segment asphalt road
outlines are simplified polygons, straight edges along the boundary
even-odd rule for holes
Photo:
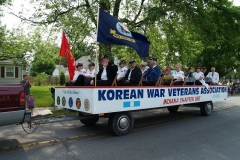
[[[107,119],[102,119],[93,127],[88,127],[84,126],[77,120],[46,124],[41,126],[34,134],[27,134],[22,130],[21,126],[12,125],[3,127],[0,127],[0,160],[29,160],[40,160],[44,159],[49,160],[53,159],[62,160],[73,160],[77,159],[81,160],[104,159],[109,160],[116,159],[146,160],[144,159],[179,160],[206,160],[204,159],[217,160],[240,160],[240,97],[229,97],[226,101],[214,102],[214,113],[208,117],[201,116],[198,108],[194,108],[182,107],[178,113],[172,114],[168,113],[166,109],[162,109],[138,112],[134,113],[135,121],[135,126],[129,135],[120,137],[114,136],[108,131],[107,124]]]

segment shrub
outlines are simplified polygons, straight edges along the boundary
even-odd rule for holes
[[[46,85],[46,83],[48,75],[44,72],[37,74],[35,81],[36,79],[36,86]]]
[[[66,81],[66,78],[64,73],[62,72],[60,72],[60,85],[65,85]]]

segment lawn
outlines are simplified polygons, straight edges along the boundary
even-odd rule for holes
[[[30,90],[31,94],[33,94],[35,99],[35,107],[49,107],[53,105],[53,99],[50,91],[49,90],[50,86],[32,86]]]

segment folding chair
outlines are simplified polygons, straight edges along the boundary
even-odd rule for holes
[[[160,86],[161,84],[161,77],[160,75],[155,85],[156,86]]]
[[[186,83],[190,83],[190,82],[194,84],[192,85],[195,85],[195,81],[196,81],[195,77],[189,77],[185,79],[185,85],[190,85]]]
[[[168,75],[167,76],[163,76],[162,78],[162,82],[166,81],[170,81],[170,86],[174,85],[173,84],[173,82],[174,76]]]
[[[183,86],[187,85],[186,84],[186,77],[184,75],[184,81]]]
[[[143,86],[142,83],[143,75],[142,75],[139,82],[138,86]]]
[[[119,75],[116,75],[113,81],[111,86],[117,86],[117,76]]]
[[[209,84],[210,85],[212,81],[213,80],[209,77],[205,77],[204,79],[205,83]]]

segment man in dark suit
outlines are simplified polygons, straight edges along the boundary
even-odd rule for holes
[[[202,71],[204,75],[204,77],[207,77],[208,73],[205,66],[204,68],[203,66]]]
[[[122,83],[118,85],[129,86],[136,86],[138,85],[140,80],[142,76],[142,72],[140,68],[136,66],[136,64],[135,60],[131,60],[130,63],[129,61],[130,67],[127,72],[124,78]]]
[[[161,74],[161,70],[159,66],[156,65],[157,59],[158,58],[150,58],[149,61],[150,67],[144,75],[142,83],[143,83],[143,86],[154,86],[156,83],[158,79]]]
[[[101,61],[103,68],[100,69],[96,77],[97,78],[96,85],[99,86],[111,86],[117,74],[118,68],[115,64],[109,61],[109,57],[106,55],[104,55],[101,60]],[[93,78],[90,83],[92,85],[94,85],[94,78]]]

